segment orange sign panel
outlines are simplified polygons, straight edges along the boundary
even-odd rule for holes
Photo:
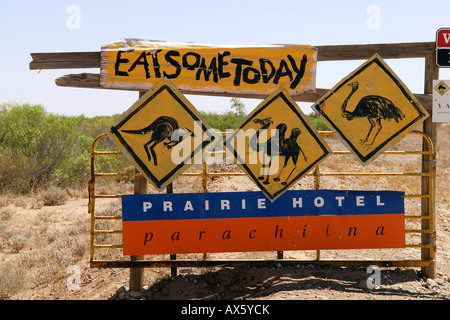
[[[196,253],[301,250],[333,249],[392,248],[401,248],[405,246],[404,201],[403,193],[391,191],[293,190],[285,192],[276,202],[271,202],[260,192],[126,195],[122,196],[123,224],[123,254],[128,255]]]
[[[131,39],[126,39],[102,45],[101,60],[101,86],[108,88],[131,89],[139,90],[150,88],[164,77],[171,80],[177,88],[188,92],[209,93],[228,93],[253,95],[268,95],[280,86],[284,86],[292,96],[315,90],[315,84],[317,49],[307,45],[235,46],[212,46],[203,44],[160,42]]]
[[[368,164],[384,151],[395,144],[416,126],[429,116],[427,112],[403,83],[378,55],[374,55],[362,65],[342,80],[319,100],[312,107],[350,150],[363,165]]]

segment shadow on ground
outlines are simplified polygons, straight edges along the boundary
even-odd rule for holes
[[[381,269],[381,286],[371,291],[367,287],[367,278],[372,275],[367,273],[365,268],[323,267],[300,266],[279,268],[257,267],[235,268],[227,267],[214,270],[205,270],[200,274],[191,274],[195,271],[191,269],[180,269],[176,277],[165,277],[153,283],[140,294],[134,296],[141,299],[154,300],[186,300],[190,299],[211,300],[272,299],[313,299],[318,296],[324,299],[345,299],[355,294],[352,299],[359,299],[357,294],[366,294],[377,299],[449,299],[436,291],[426,289],[420,281],[420,277],[415,270],[407,269],[403,270],[397,269]],[[121,298],[128,299],[130,295],[123,294]],[[118,299],[117,293],[110,299]]]

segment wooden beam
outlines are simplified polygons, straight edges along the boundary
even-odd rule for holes
[[[315,46],[318,50],[318,61],[356,60],[365,60],[377,52],[383,59],[414,58],[427,57],[435,54],[435,42],[414,42],[412,43],[370,44],[348,45],[335,45]],[[63,53],[31,53],[32,60],[30,66],[30,70],[49,69],[95,68],[100,68],[100,52],[67,52]]]
[[[435,42],[416,42],[414,43],[403,43],[381,44],[340,45],[315,46],[318,50],[318,61],[352,60],[366,60],[376,53],[377,53],[384,59],[413,58],[418,58],[430,56],[435,54],[436,45]]]
[[[61,69],[84,68],[100,68],[100,52],[68,52],[64,53],[31,53],[32,60],[30,64],[30,70],[51,69]]]
[[[73,74],[65,75],[56,79],[55,82],[57,86],[97,89],[108,89],[101,86],[100,83],[100,74],[82,73],[80,74]],[[315,102],[328,92],[330,89],[316,88],[315,92],[305,93],[306,94],[291,96],[295,101],[304,102]],[[193,92],[183,90],[179,90],[184,94],[199,95],[220,96],[244,98],[266,99],[266,96],[251,95],[253,96],[227,93]],[[432,94],[414,94],[419,103],[428,111],[432,111]],[[109,89],[113,91],[118,89]]]

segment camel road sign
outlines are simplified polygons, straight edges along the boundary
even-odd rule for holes
[[[315,103],[312,107],[350,150],[364,166],[374,160],[384,151],[399,141],[406,134],[428,117],[427,111],[422,107],[414,96],[382,59],[379,55],[375,54],[362,65],[342,80]]]
[[[304,115],[299,107],[284,88],[279,88],[254,109],[243,122],[225,141],[225,148],[236,160],[238,165],[257,185],[272,202],[331,153],[328,146]]]
[[[156,189],[161,190],[169,184],[195,161],[201,162],[203,151],[209,143],[216,139],[215,135],[192,104],[184,97],[170,81],[163,79],[147,92],[122,115],[110,129],[109,134],[117,146],[148,180]]]
[[[285,87],[292,96],[315,91],[317,49],[308,45],[233,46],[215,46],[193,43],[179,43],[133,39],[124,39],[102,45],[101,55],[101,71],[100,82],[103,87],[108,88],[147,90],[165,76],[172,81],[175,86],[183,92],[203,94],[240,94],[248,96],[265,97],[281,86]]]

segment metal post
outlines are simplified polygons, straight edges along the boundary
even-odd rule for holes
[[[430,167],[434,169],[434,166],[430,166],[430,161],[435,161],[426,155],[423,155],[422,160],[422,173],[430,173],[430,176],[423,176],[421,184],[422,194],[430,196],[422,199],[422,209],[421,207],[422,216],[426,216],[430,219],[422,219],[422,230],[428,230],[428,233],[422,233],[422,245],[431,245],[431,247],[426,247],[421,249],[421,256],[422,260],[432,261],[432,266],[422,268],[423,275],[428,278],[436,278],[436,273],[435,252],[436,244],[435,246],[436,231],[435,227],[436,223],[435,204],[435,171],[430,172]],[[436,56],[434,55],[425,58],[425,70],[424,93],[427,94],[432,94],[433,87],[432,83],[434,79],[439,79],[439,68],[436,64]],[[437,135],[436,124],[432,122],[432,114],[423,122],[423,132],[429,136],[435,148],[437,145]],[[422,150],[428,151],[428,145],[424,140]]]
[[[166,188],[166,193],[168,194],[172,194],[173,192],[173,185],[171,182]],[[171,267],[171,275],[173,278],[177,276],[177,267]],[[176,260],[176,254],[170,254],[170,260]]]

